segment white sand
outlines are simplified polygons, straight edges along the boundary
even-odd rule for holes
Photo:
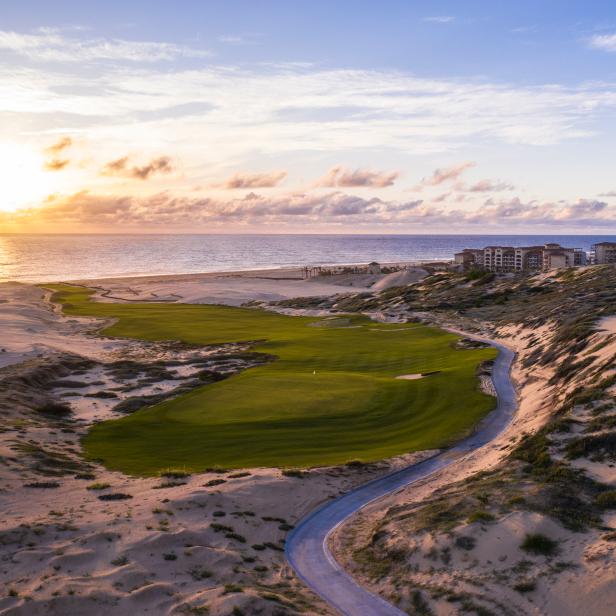
[[[190,303],[228,304],[237,306],[250,301],[275,301],[297,297],[324,296],[367,290],[366,286],[357,279],[355,288],[351,289],[345,283],[337,284],[336,277],[321,277],[317,279],[303,280],[299,269],[291,270],[274,270],[217,274],[192,274],[188,275],[101,279],[92,281],[77,281],[97,288],[96,299],[100,301],[160,301]]]

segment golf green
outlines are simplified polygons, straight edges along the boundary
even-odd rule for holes
[[[102,330],[105,335],[150,340],[177,340],[206,345],[226,342],[253,341],[252,350],[276,356],[275,361],[246,370],[226,380],[196,388],[190,392],[119,419],[95,424],[82,441],[88,457],[102,460],[107,467],[130,474],[152,475],[170,467],[198,471],[211,467],[305,467],[340,464],[357,459],[368,462],[409,452],[441,447],[466,434],[495,404],[494,399],[480,391],[476,374],[478,363],[496,356],[494,348],[459,350],[453,344],[459,336],[420,324],[377,324],[365,316],[351,315],[331,322],[323,318],[286,316],[262,310],[211,305],[144,303],[117,304],[90,301],[91,290],[65,285],[50,285],[67,315],[101,317],[115,320]],[[395,379],[398,375],[435,373],[416,380]]]

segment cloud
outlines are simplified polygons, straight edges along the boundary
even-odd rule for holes
[[[616,52],[616,33],[611,33],[613,34],[595,35],[589,39],[589,43],[592,48],[598,49],[609,52]]]
[[[49,171],[59,171],[63,169],[70,163],[70,159],[59,159],[55,159],[47,160],[44,164],[44,168]]]
[[[318,181],[317,185],[325,187],[385,187],[392,186],[399,176],[398,172],[375,171],[364,169],[349,170],[341,166],[336,166],[331,169]]]
[[[602,201],[587,199],[551,202],[523,202],[517,198],[496,201],[490,198],[476,210],[449,209],[426,203],[422,200],[401,201],[367,198],[338,191],[321,194],[305,192],[266,196],[251,192],[242,197],[223,199],[205,196],[193,197],[163,192],[146,196],[93,194],[85,190],[74,194],[50,196],[40,207],[0,215],[2,224],[53,224],[93,226],[101,228],[123,225],[138,228],[222,228],[249,226],[263,228],[273,225],[310,224],[358,227],[420,225],[424,228],[437,228],[474,230],[489,228],[508,231],[514,228],[525,229],[543,227],[547,229],[580,227],[611,228],[616,224],[616,208]]]
[[[67,136],[60,139],[56,142],[45,149],[45,153],[52,155],[56,155],[65,149],[71,146],[73,142],[71,138]]]
[[[146,165],[142,166],[128,166],[129,158],[127,156],[108,162],[101,171],[101,175],[112,176],[118,176],[134,178],[144,180],[155,174],[169,174],[174,170],[170,157],[165,156],[153,159]]]
[[[616,208],[610,208],[606,202],[594,200],[580,199],[576,202],[559,201],[555,202],[535,202],[523,203],[518,197],[508,200],[495,201],[489,198],[481,208],[473,212],[468,212],[465,216],[465,220],[470,223],[477,224],[503,225],[529,223],[536,225],[558,226],[563,224],[579,226],[595,226],[611,225],[616,223]]]
[[[52,157],[45,161],[43,166],[45,170],[52,171],[59,171],[65,168],[70,163],[69,159],[60,159],[58,155],[71,146],[73,142],[71,138],[67,136],[59,139],[57,142],[45,148],[44,153]]]
[[[599,196],[606,197],[616,197],[616,190],[613,190],[602,193],[600,193]]]
[[[256,34],[251,34],[249,35],[223,35],[218,37],[218,41],[225,44],[232,45],[252,45],[256,44],[258,39],[260,35]]]
[[[430,16],[428,17],[423,18],[423,21],[428,22],[445,24],[443,23],[450,23],[456,20],[454,16]]]
[[[35,35],[10,31],[0,31],[0,49],[11,52],[38,61],[71,62],[102,60],[125,62],[144,62],[148,63],[173,60],[182,57],[202,57],[209,56],[211,52],[172,43],[141,41],[130,41],[119,39],[83,39],[67,37],[58,30],[52,29],[41,29]]]
[[[418,186],[416,186],[414,190],[420,190],[425,186],[439,186],[447,182],[456,180],[468,169],[476,165],[472,162],[465,162],[460,164],[451,166],[446,168],[439,168],[435,170],[431,176],[423,178]]]
[[[221,184],[216,184],[215,186],[227,189],[268,188],[277,186],[287,175],[287,171],[277,171],[277,172],[257,174],[251,174],[237,173]]]
[[[84,70],[81,64],[30,66],[0,51],[0,132],[17,141],[24,132],[48,129],[51,121],[65,129],[75,128],[88,138],[128,149],[147,147],[150,142],[170,143],[193,164],[231,166],[242,160],[273,156],[311,152],[333,152],[342,157],[349,151],[399,152],[407,156],[460,152],[479,141],[499,148],[502,144],[553,145],[597,134],[597,119],[616,110],[616,85],[605,81],[563,86],[548,84],[531,86],[474,79],[464,80],[419,78],[401,71],[332,69],[294,65],[212,66],[162,68],[130,64],[98,63],[95,71]],[[166,110],[201,109],[208,112],[169,117]]]
[[[485,179],[468,186],[461,184],[457,184],[455,188],[460,191],[473,193],[488,192],[497,192],[514,190],[515,187],[511,184],[499,181],[495,182],[489,179]]]

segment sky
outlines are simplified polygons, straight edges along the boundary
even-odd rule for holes
[[[616,233],[616,4],[612,1],[386,1],[164,1],[0,1],[0,232],[441,233]]]

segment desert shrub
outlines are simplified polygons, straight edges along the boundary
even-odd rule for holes
[[[470,513],[467,519],[468,523],[481,522],[490,522],[495,520],[495,516],[489,512],[484,510],[477,510]]]
[[[51,481],[39,481],[37,482],[26,483],[24,487],[35,488],[50,489],[57,488],[61,485],[57,482]]]
[[[282,475],[286,477],[301,478],[303,478],[308,474],[303,471],[298,469],[286,469],[282,471]]]
[[[226,479],[212,479],[204,484],[204,487],[212,487],[226,483]]]
[[[460,536],[455,538],[455,543],[456,547],[466,550],[471,550],[475,548],[476,542],[475,538],[470,536]]]
[[[616,433],[611,433],[585,436],[568,442],[565,448],[567,458],[574,459],[581,457],[590,457],[601,460],[607,457],[610,459],[616,459]]]
[[[595,499],[595,504],[600,507],[606,509],[616,509],[616,490],[608,490],[597,495]]]
[[[94,480],[96,477],[94,473],[90,473],[86,472],[84,473],[79,473],[74,476],[75,479],[88,480]]]
[[[195,567],[189,571],[189,572],[193,579],[197,581],[207,579],[213,576],[211,571],[203,567]]]
[[[225,584],[223,594],[239,593],[243,592],[243,588],[240,586],[236,584]]]
[[[549,556],[556,553],[558,546],[557,542],[544,535],[539,533],[527,534],[524,540],[520,545],[521,549],[532,554]]]
[[[514,590],[521,593],[531,592],[536,589],[536,582],[533,580],[523,580],[516,583],[513,587]]]
[[[72,410],[70,406],[64,403],[53,401],[48,401],[43,404],[35,408],[35,410],[40,413],[56,417],[64,417],[71,414]]]
[[[105,501],[111,501],[131,499],[134,497],[128,494],[122,493],[112,493],[110,494],[103,494],[98,496],[98,499]]]
[[[111,484],[107,483],[99,482],[100,483],[95,483],[90,485],[86,487],[86,489],[95,491],[99,490],[103,490],[109,488]]]
[[[190,477],[191,473],[183,470],[175,469],[169,469],[161,472],[161,476],[166,478],[175,479],[180,479]]]

